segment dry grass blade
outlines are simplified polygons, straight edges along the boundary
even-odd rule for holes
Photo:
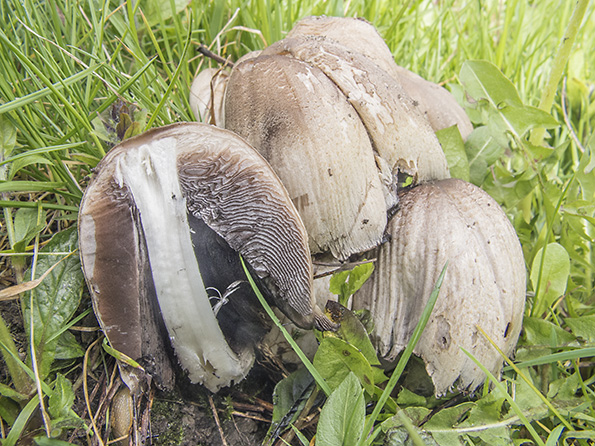
[[[72,255],[78,251],[74,251],[57,262],[48,269],[38,278],[34,280],[18,284],[4,289],[0,291],[0,302],[11,300],[18,299],[20,294],[31,290],[35,288],[40,285],[43,281],[52,271],[56,267],[62,262]]]

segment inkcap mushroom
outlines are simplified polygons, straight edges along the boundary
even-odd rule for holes
[[[423,184],[402,192],[398,211],[390,221],[387,230],[390,240],[369,255],[377,258],[375,272],[354,297],[353,308],[368,308],[374,320],[373,340],[381,357],[392,362],[406,346],[442,269],[448,261],[447,270],[436,305],[414,353],[423,359],[438,396],[453,388],[472,390],[485,381],[485,375],[460,348],[468,350],[497,377],[503,365],[502,358],[480,331],[481,328],[507,356],[512,353],[521,329],[526,289],[525,265],[521,247],[513,227],[499,205],[485,192],[472,184],[456,179],[447,179]]]
[[[395,80],[368,58],[324,37],[300,37],[280,41],[265,49],[257,56],[237,63],[231,73],[225,96],[225,126],[245,139],[267,159],[284,184],[302,217],[308,231],[311,253],[316,254],[330,252],[336,259],[345,260],[351,255],[374,247],[382,240],[387,216],[397,203],[396,191],[398,182],[405,176],[413,177],[413,183],[449,177],[445,156],[431,128]]]
[[[465,141],[473,129],[471,122],[464,110],[449,91],[439,85],[425,79],[413,72],[396,64],[392,53],[378,32],[371,23],[361,18],[317,16],[311,16],[298,21],[288,34],[287,38],[293,38],[301,36],[323,36],[331,39],[367,57],[398,81],[405,92],[412,100],[426,118],[434,131],[457,125],[462,137]]]
[[[79,238],[82,263],[97,317],[112,347],[141,364],[157,383],[166,388],[173,384],[172,352],[192,382],[202,384],[212,392],[243,379],[254,360],[253,345],[265,332],[257,306],[251,306],[252,293],[237,283],[244,278],[237,256],[242,256],[273,302],[298,326],[328,328],[332,326],[312,299],[312,269],[305,228],[284,187],[264,159],[243,140],[229,131],[198,123],[180,123],[148,131],[113,148],[99,164],[82,200],[79,216]],[[132,392],[138,392],[138,370],[121,373]]]

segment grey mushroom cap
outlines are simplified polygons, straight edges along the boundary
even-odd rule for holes
[[[403,176],[412,176],[414,183],[449,177],[445,156],[432,129],[395,80],[366,57],[326,38],[303,37],[280,41],[264,50],[258,55],[235,65],[227,87],[225,99],[225,124],[227,128],[247,139],[269,162],[281,179],[302,216],[310,238],[310,248],[313,254],[329,252],[341,260],[377,245],[382,238],[387,214],[397,203],[396,189]]]
[[[304,36],[279,41],[262,51],[261,56],[277,54],[295,58],[319,69],[339,88],[360,117],[366,128],[375,151],[390,167],[395,177],[403,174],[413,177],[413,183],[446,178],[450,177],[445,156],[432,128],[396,80],[367,57],[323,36]]]
[[[229,75],[227,70],[219,68],[206,68],[199,73],[195,78],[190,89],[189,102],[197,121],[222,127],[224,127],[224,117],[223,104],[225,91]]]
[[[135,360],[143,359],[165,388],[172,385],[173,373],[167,354],[173,349],[178,360],[188,372],[191,381],[201,383],[214,391],[244,377],[253,362],[252,346],[243,344],[236,352],[223,337],[202,282],[197,258],[205,253],[195,253],[193,247],[200,240],[192,235],[203,226],[214,233],[226,247],[244,258],[256,277],[265,284],[275,304],[298,325],[306,328],[326,323],[312,296],[312,269],[305,228],[285,189],[266,161],[243,140],[229,131],[197,123],[182,123],[148,131],[113,148],[100,163],[83,198],[79,214],[79,240],[82,263],[96,314],[104,332],[113,347]]]
[[[265,157],[283,182],[302,217],[308,232],[312,254],[330,251],[338,258],[343,259],[354,253],[370,249],[380,241],[386,224],[386,211],[394,202],[395,194],[390,191],[392,179],[389,168],[388,184],[383,184],[366,130],[356,112],[333,82],[320,70],[294,58],[277,55],[261,56],[236,64],[230,78],[226,94],[226,127],[243,137]]]
[[[405,347],[419,319],[442,268],[448,262],[447,272],[434,310],[414,352],[423,358],[437,395],[443,394],[455,386],[461,389],[474,389],[485,381],[485,375],[460,348],[468,350],[497,377],[502,368],[503,359],[482,334],[480,328],[508,355],[513,351],[520,333],[525,302],[526,276],[522,250],[514,229],[499,205],[486,192],[471,184],[455,178],[423,184],[402,194],[400,209],[386,227],[391,240],[373,253],[378,259],[373,276],[354,297],[353,307],[370,309],[375,321],[374,341],[380,354],[389,361],[394,360]]]
[[[396,64],[392,53],[374,26],[364,19],[359,18],[316,16],[311,16],[298,21],[290,32],[287,37],[292,38],[303,36],[323,36],[331,39],[369,58],[382,69],[396,79],[428,120],[434,131],[457,125],[464,140],[468,137],[473,129],[471,122],[464,110],[449,91],[437,84],[429,81],[414,73]]]

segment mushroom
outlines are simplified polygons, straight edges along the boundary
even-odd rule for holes
[[[112,347],[142,364],[157,383],[166,388],[173,386],[174,367],[170,357],[172,351],[192,383],[199,383],[213,391],[243,379],[252,365],[254,338],[265,334],[252,293],[235,283],[244,276],[237,259],[240,254],[268,291],[273,302],[301,328],[329,328],[330,323],[314,303],[312,295],[312,269],[305,228],[285,189],[264,159],[243,140],[229,131],[198,123],[183,123],[155,129],[125,141],[111,150],[100,163],[82,201],[79,216],[79,239],[82,264],[98,319]],[[137,372],[122,374],[127,385],[136,392]],[[208,292],[222,300],[212,308]]]
[[[194,80],[190,89],[189,102],[192,110],[197,120],[201,122],[215,125],[220,127],[224,127],[224,121],[223,102],[225,90],[229,76],[229,72],[223,69],[215,68],[206,68],[199,73]]]
[[[382,185],[372,149],[364,125],[339,89],[318,69],[296,59],[274,55],[250,59],[236,65],[230,78],[226,95],[226,127],[242,136],[264,156],[282,180],[307,227],[312,254],[329,251],[339,258],[345,258],[354,253],[369,249],[379,242],[386,225],[387,187]]]
[[[304,221],[310,240],[310,249],[313,254],[329,252],[339,260],[374,247],[381,241],[386,223],[386,215],[396,204],[397,183],[405,175],[411,176],[415,182],[449,177],[445,156],[433,132],[394,79],[365,57],[329,40],[322,38],[284,39],[265,49],[256,57],[237,63],[231,73],[225,96],[225,126],[245,139],[262,153],[282,180]]]
[[[396,64],[390,50],[374,26],[364,19],[359,18],[316,16],[311,16],[298,21],[286,38],[293,38],[301,36],[325,36],[369,58],[377,65],[397,80],[429,122],[434,131],[457,125],[462,137],[465,141],[473,129],[468,116],[449,91],[439,85],[429,81],[416,74]]]
[[[448,262],[446,274],[435,308],[414,352],[423,358],[437,395],[443,394],[455,384],[460,389],[474,389],[485,380],[485,374],[462,352],[461,347],[472,353],[488,370],[497,375],[501,370],[503,360],[482,334],[480,328],[508,355],[513,351],[521,329],[526,289],[525,266],[521,247],[513,227],[499,205],[480,188],[457,178],[423,184],[402,193],[398,212],[389,222],[387,230],[390,242],[378,248],[373,254],[378,260],[372,277],[353,298],[353,308],[369,308],[375,323],[374,341],[381,356],[391,362],[405,348],[426,304],[442,268]]]

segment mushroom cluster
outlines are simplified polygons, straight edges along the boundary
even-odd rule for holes
[[[343,262],[355,256],[378,258],[374,276],[352,299],[352,307],[370,309],[376,329],[371,335],[380,355],[390,362],[404,348],[445,262],[449,268],[435,309],[416,351],[424,360],[438,395],[456,386],[470,390],[480,384],[484,376],[461,352],[461,346],[472,353],[494,373],[499,373],[503,361],[481,333],[481,329],[506,353],[512,352],[520,330],[525,287],[524,262],[518,239],[504,212],[483,190],[462,181],[450,179],[446,158],[433,131],[456,124],[464,138],[471,132],[471,123],[449,92],[397,66],[381,37],[367,21],[343,18],[311,17],[298,22],[286,39],[239,59],[229,73],[223,70],[204,70],[192,85],[190,102],[197,116],[216,126],[195,123],[177,124],[146,132],[115,147],[100,164],[81,204],[79,227],[81,258],[99,321],[112,346],[137,361],[164,388],[172,385],[176,361],[182,365],[190,379],[213,391],[244,378],[253,363],[255,345],[269,328],[243,278],[238,256],[242,256],[270,299],[297,327],[327,329],[333,326],[320,310],[330,296],[324,286],[313,284],[312,258]],[[138,371],[124,370],[123,377],[132,390]]]
[[[308,17],[297,23],[284,40],[238,61],[232,70],[218,86],[225,84],[225,93],[213,98],[220,115],[219,124],[243,137],[265,157],[285,185],[307,228],[312,255],[342,261],[354,255],[377,259],[374,276],[354,298],[351,306],[370,310],[376,328],[372,336],[381,357],[392,362],[407,343],[443,266],[448,262],[448,270],[437,305],[415,353],[423,358],[437,394],[443,394],[455,385],[462,389],[476,388],[486,376],[461,350],[461,346],[472,353],[491,371],[498,375],[503,360],[482,334],[481,330],[507,354],[512,352],[520,331],[525,298],[525,269],[522,251],[513,228],[501,208],[483,190],[462,181],[450,179],[446,159],[434,132],[456,124],[464,140],[473,129],[467,115],[448,91],[397,65],[382,38],[367,21],[352,18]],[[330,297],[327,281],[315,286],[319,305],[323,306]]]

